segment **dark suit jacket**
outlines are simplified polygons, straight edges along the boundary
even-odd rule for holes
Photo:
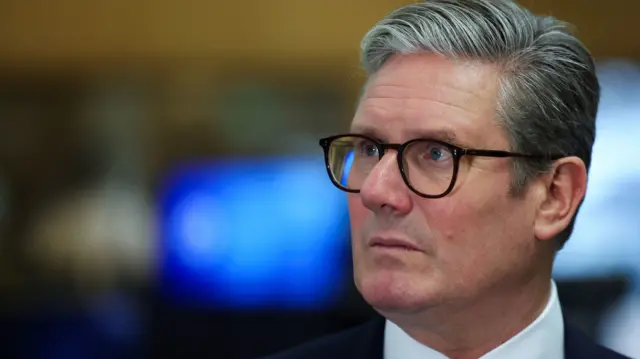
[[[376,318],[360,326],[315,340],[263,359],[382,359],[383,348],[384,318],[376,316]],[[629,359],[594,342],[579,330],[565,323],[565,359]]]

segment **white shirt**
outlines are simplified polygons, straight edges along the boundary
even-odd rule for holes
[[[503,344],[478,359],[564,359],[564,322],[555,284],[552,280],[550,297],[544,310],[530,325]],[[386,320],[384,336],[384,359],[449,359],[444,355],[416,341],[391,321]]]

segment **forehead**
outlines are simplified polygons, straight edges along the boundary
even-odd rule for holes
[[[369,80],[352,123],[352,131],[369,133],[390,141],[404,141],[418,136],[424,137],[432,133],[475,143],[480,139],[497,142],[486,137],[492,132],[497,132],[496,107],[498,96],[498,73],[494,65],[467,61],[455,61],[433,54],[395,55]]]

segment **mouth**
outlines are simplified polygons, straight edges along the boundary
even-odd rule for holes
[[[370,247],[379,249],[404,251],[411,252],[423,252],[419,247],[410,242],[403,240],[398,239],[386,238],[374,237],[370,244]]]

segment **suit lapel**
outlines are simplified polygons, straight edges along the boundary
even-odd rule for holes
[[[361,329],[357,334],[350,346],[351,350],[349,350],[348,358],[369,359],[383,359],[383,348],[384,334],[385,318],[376,315],[375,317],[361,327]]]
[[[627,358],[598,344],[579,329],[569,324],[565,321],[565,336],[564,340],[565,354],[565,359],[619,359]]]

